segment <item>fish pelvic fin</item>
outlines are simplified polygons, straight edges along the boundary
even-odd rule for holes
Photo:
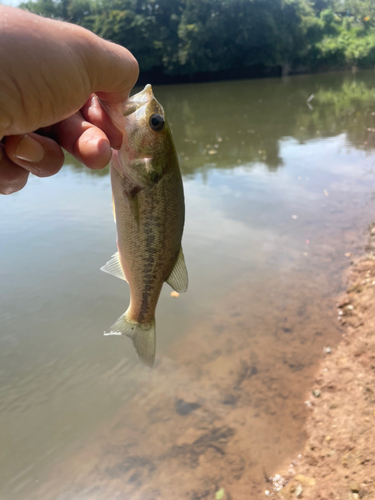
[[[119,252],[116,252],[111,258],[104,266],[99,269],[102,271],[111,274],[114,276],[124,280],[127,281],[119,259]]]
[[[183,293],[187,291],[188,287],[188,275],[185,262],[183,251],[181,246],[177,260],[173,269],[170,275],[166,281],[176,292]]]
[[[104,336],[117,335],[127,336],[131,338],[138,356],[141,361],[148,366],[152,367],[155,359],[156,345],[155,320],[147,324],[142,324],[129,320],[126,312],[110,327],[109,331],[104,332]]]

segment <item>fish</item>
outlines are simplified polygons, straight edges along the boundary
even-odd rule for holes
[[[116,107],[109,104],[106,109],[113,122],[123,133],[123,142],[120,150],[113,152],[110,164],[113,210],[117,233],[117,251],[101,270],[127,281],[130,289],[130,302],[128,308],[104,335],[119,335],[131,337],[139,359],[151,368],[154,364],[156,348],[155,311],[164,282],[168,283],[177,293],[186,292],[188,287],[188,275],[181,243],[185,218],[185,209],[183,185],[177,154],[168,122],[163,108],[154,96],[152,88],[148,83],[143,90]]]

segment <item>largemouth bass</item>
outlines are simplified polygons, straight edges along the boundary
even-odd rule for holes
[[[184,222],[184,197],[182,180],[171,132],[163,108],[153,95],[151,84],[147,85],[144,90],[130,98],[120,107],[107,109],[113,121],[124,132],[122,149],[113,152],[110,166],[114,215],[117,231],[117,243],[118,251],[102,270],[127,281],[130,288],[130,303],[128,309],[111,327],[104,335],[125,335],[132,339],[139,358],[148,366],[153,366],[156,346],[155,331],[155,311],[163,283],[167,282],[176,292],[186,292],[188,285],[188,277],[181,245]]]

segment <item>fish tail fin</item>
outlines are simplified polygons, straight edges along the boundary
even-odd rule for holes
[[[138,356],[142,362],[144,362],[147,366],[152,367],[154,363],[156,347],[155,320],[147,324],[142,324],[129,320],[127,313],[126,311],[110,328],[109,331],[104,332],[104,335],[124,335],[131,338]]]

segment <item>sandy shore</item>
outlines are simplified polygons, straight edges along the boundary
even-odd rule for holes
[[[342,341],[337,345],[325,350],[326,354],[317,375],[309,398],[306,404],[310,412],[306,426],[307,439],[303,449],[293,460],[287,460],[265,487],[266,496],[282,499],[302,498],[308,500],[329,499],[352,500],[360,498],[369,499],[375,498],[375,299],[375,223],[370,229],[370,238],[366,255],[352,263],[349,273],[347,293],[337,303],[338,318],[345,329]]]

